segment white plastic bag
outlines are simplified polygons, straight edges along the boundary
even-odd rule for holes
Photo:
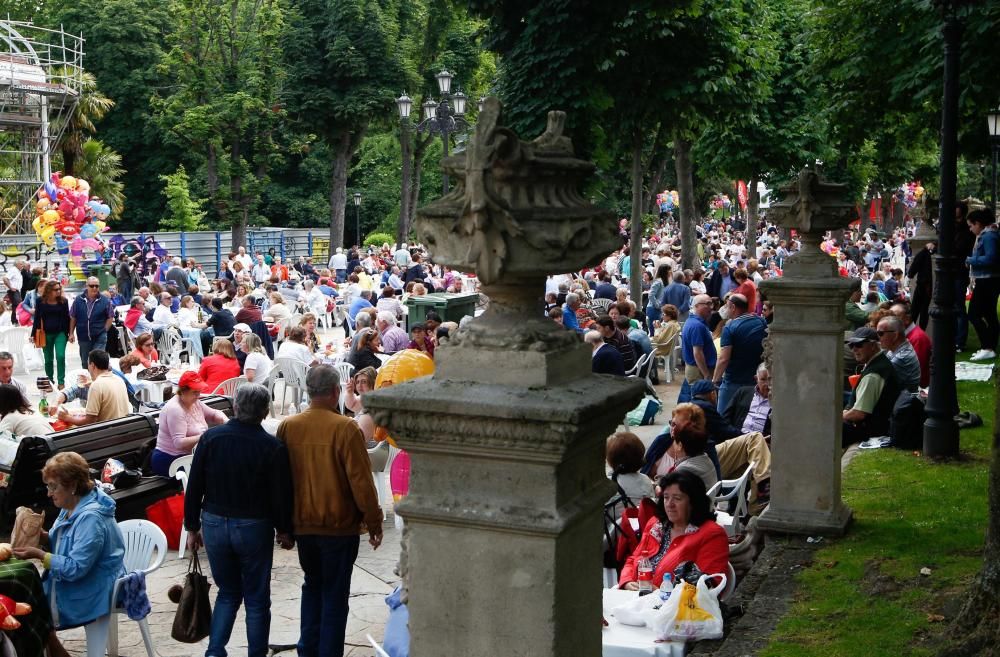
[[[717,595],[726,587],[727,578],[723,573],[714,575],[702,575],[695,587],[683,580],[675,586],[670,597],[659,611],[655,622],[651,624],[659,640],[682,641],[693,641],[705,639],[718,639],[723,637],[723,621]],[[720,578],[720,582],[715,588],[709,588],[707,580],[714,577]]]
[[[658,617],[658,612],[665,603],[661,598],[657,590],[649,594],[632,599],[627,602],[616,607],[612,611],[612,615],[623,625],[643,627],[648,625],[652,628]]]

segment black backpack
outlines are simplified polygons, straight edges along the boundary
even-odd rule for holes
[[[924,407],[925,403],[916,393],[903,391],[897,399],[891,415],[889,432],[892,447],[909,450],[921,450],[923,443],[923,426],[926,416]]]

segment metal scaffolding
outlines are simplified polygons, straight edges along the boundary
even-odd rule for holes
[[[30,22],[8,20],[0,20],[0,235],[32,233],[36,192],[49,179],[51,172],[51,157],[80,99],[83,71],[83,37],[69,34],[62,29],[43,28]]]

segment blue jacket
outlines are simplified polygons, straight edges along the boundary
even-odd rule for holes
[[[124,574],[124,540],[115,520],[115,501],[98,487],[81,499],[70,517],[65,510],[61,510],[48,534],[53,551],[49,570],[45,573],[43,582],[46,596],[51,599],[51,587],[56,586],[55,595],[54,624],[61,629],[84,625],[110,612],[110,598],[116,579]]]
[[[88,316],[88,306],[85,294],[80,294],[74,300],[70,310],[70,316],[76,320],[77,339],[89,341],[97,340],[107,332],[106,323],[109,318],[113,316],[113,307],[109,299],[102,295],[98,296]]]
[[[978,237],[975,243],[972,254],[965,262],[970,266],[972,278],[985,278],[1000,277],[1000,233],[992,229],[985,229]]]

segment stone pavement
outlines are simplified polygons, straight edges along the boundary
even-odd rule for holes
[[[384,540],[378,551],[373,551],[364,535],[352,578],[350,612],[347,629],[345,656],[350,657],[370,657],[375,654],[366,638],[368,634],[381,643],[388,610],[383,599],[400,583],[395,571],[399,557],[401,532],[395,527],[391,513],[387,511]],[[301,572],[295,549],[287,551],[275,547],[272,575],[272,596],[270,642],[277,655],[296,655],[294,646],[299,636]],[[177,559],[177,550],[171,550],[162,566],[146,579],[153,612],[148,617],[156,652],[163,657],[186,657],[204,654],[208,639],[195,645],[178,643],[169,636],[176,607],[167,597],[167,591],[173,584],[182,584],[188,565],[188,559]],[[647,446],[666,424],[677,397],[679,378],[673,384],[656,386],[656,391],[664,405],[652,426],[626,428],[638,435]],[[128,657],[138,657],[146,654],[137,624],[120,615],[119,620],[119,654]],[[246,656],[245,615],[240,609],[227,650],[231,657]],[[71,655],[86,655],[84,630],[76,629],[59,634]],[[39,398],[35,385],[36,378],[45,374],[40,370],[32,370],[25,374],[17,370],[14,376],[28,388],[31,401],[36,405]],[[79,353],[74,343],[67,346],[67,373],[80,367]],[[323,342],[344,338],[341,329],[319,331]],[[206,554],[202,550],[201,561],[203,570],[212,582]],[[214,603],[216,590],[214,584],[210,596]]]

